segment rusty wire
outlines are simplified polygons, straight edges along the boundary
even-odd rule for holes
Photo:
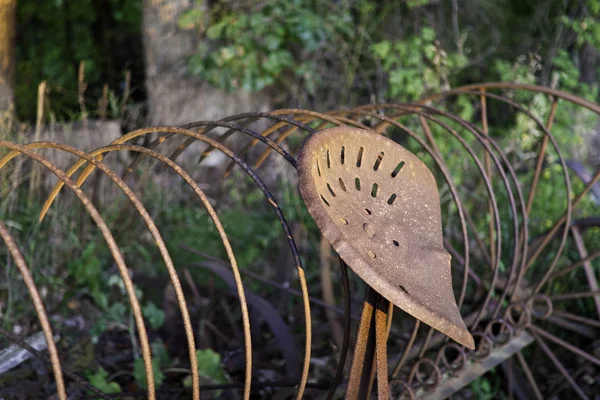
[[[562,310],[556,303],[600,296],[591,283],[589,291],[554,294],[549,290],[549,283],[588,264],[600,256],[600,251],[593,249],[568,265],[558,268],[570,235],[574,209],[600,179],[600,171],[596,172],[579,193],[574,193],[563,153],[552,133],[558,109],[566,102],[600,115],[599,105],[565,92],[531,85],[507,83],[490,83],[462,87],[409,104],[378,104],[324,113],[294,109],[280,110],[268,113],[246,113],[215,121],[198,121],[179,127],[154,127],[130,132],[109,145],[87,153],[68,146],[47,142],[33,143],[23,146],[0,140],[0,147],[12,150],[0,160],[0,170],[19,153],[36,161],[60,178],[41,209],[40,220],[44,217],[64,184],[75,194],[99,228],[119,269],[136,323],[146,375],[148,399],[155,399],[151,352],[139,302],[122,255],[108,227],[98,211],[80,188],[96,167],[124,192],[144,220],[160,251],[174,288],[185,327],[193,382],[192,398],[200,398],[200,387],[195,355],[196,347],[183,291],[175,268],[157,227],[141,202],[124,181],[145,156],[153,158],[179,175],[191,188],[208,212],[225,248],[235,281],[242,319],[246,362],[243,388],[244,398],[248,400],[252,387],[252,341],[243,281],[227,236],[217,214],[190,175],[174,161],[194,142],[200,141],[210,146],[200,157],[200,163],[213,151],[220,151],[231,160],[226,175],[237,165],[249,176],[265,196],[281,225],[295,262],[303,303],[305,337],[302,373],[296,384],[296,398],[302,398],[308,381],[312,342],[311,315],[305,271],[297,246],[282,209],[257,173],[273,151],[296,168],[295,148],[290,148],[285,141],[293,135],[309,135],[332,126],[349,125],[365,129],[370,122],[375,131],[385,136],[395,129],[414,139],[420,149],[431,157],[435,169],[443,179],[437,185],[446,185],[458,220],[458,233],[454,239],[461,246],[459,251],[448,240],[444,242],[458,266],[454,278],[459,284],[457,301],[465,320],[478,342],[478,350],[471,352],[449,341],[431,328],[423,330],[418,319],[404,333],[403,346],[398,350],[391,346],[389,355],[377,353],[378,374],[389,363],[389,385],[381,375],[378,380],[380,393],[414,398],[444,390],[452,378],[468,385],[472,365],[486,365],[493,356],[512,361],[506,350],[529,337],[548,358],[573,392],[586,399],[586,394],[572,371],[561,360],[557,353],[564,351],[575,354],[593,365],[600,366],[600,359],[572,341],[557,337],[547,326],[576,330],[580,327],[600,328],[600,324],[595,318]],[[526,190],[507,154],[490,134],[492,102],[502,103],[529,119],[542,133],[534,164],[534,172]],[[550,150],[557,157],[563,182],[555,189],[564,191],[564,212],[539,239],[531,251],[530,217],[545,158]],[[471,200],[455,182],[447,161],[452,155],[440,152],[432,127],[461,146],[483,189],[478,195],[490,218],[486,232],[477,232]],[[67,397],[57,348],[43,303],[22,254],[5,224],[0,220],[0,234],[27,287],[46,339],[59,400]],[[511,378],[521,373],[533,397],[542,398],[548,388],[536,380],[536,373],[519,348],[508,370]],[[346,318],[344,344],[331,385],[327,389],[331,398],[341,382],[349,339],[350,313],[350,294],[347,275],[343,280]],[[552,99],[545,122],[510,95],[513,91],[540,93]],[[102,162],[103,156],[114,151],[132,151],[139,154],[121,179]],[[445,109],[445,104],[459,96],[471,99],[480,112],[478,120],[467,121]],[[80,159],[64,173],[33,149],[52,148],[76,155]],[[249,136],[249,143],[237,154],[224,144],[234,135]],[[186,139],[174,152],[167,156],[159,152],[162,144],[175,135]],[[378,324],[388,323],[389,336],[397,338],[399,334],[391,316],[382,313],[377,320]],[[526,275],[534,265],[543,265],[543,278],[536,282],[529,282]],[[129,144],[133,139],[152,134],[159,136],[146,148]],[[265,147],[253,161],[253,167],[241,159],[262,143]],[[264,120],[271,125],[259,132],[249,129],[251,123]],[[541,260],[550,245],[554,251],[551,261]],[[498,196],[507,200],[505,211],[498,208]],[[502,227],[502,212],[506,212],[510,220]],[[216,127],[226,129],[225,133],[215,134]],[[70,179],[83,167],[75,182]],[[501,270],[500,263],[506,261],[507,268]]]

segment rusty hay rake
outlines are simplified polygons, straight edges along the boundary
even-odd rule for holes
[[[462,87],[412,103],[376,104],[322,113],[293,109],[235,115],[218,121],[199,121],[179,127],[153,127],[133,131],[104,147],[86,152],[65,144],[41,142],[22,144],[0,140],[5,155],[0,159],[0,170],[17,157],[29,157],[59,178],[43,207],[40,219],[44,218],[63,186],[74,193],[101,232],[121,276],[133,316],[146,374],[147,396],[150,400],[163,393],[155,387],[148,332],[128,266],[108,224],[85,191],[84,181],[97,169],[123,192],[140,215],[157,246],[173,286],[185,331],[192,382],[189,397],[199,399],[201,390],[237,390],[245,400],[263,388],[292,386],[294,397],[335,398],[368,398],[375,388],[381,398],[447,398],[498,365],[502,370],[509,398],[540,399],[572,393],[585,400],[600,389],[599,370],[600,290],[592,263],[600,256],[600,249],[587,249],[582,233],[597,226],[597,218],[579,217],[578,207],[599,192],[600,169],[590,176],[574,171],[554,133],[562,111],[595,119],[600,115],[600,105],[555,89],[522,84],[490,83]],[[176,159],[195,141],[208,146],[200,161],[216,150],[230,159],[226,177],[238,166],[261,191],[280,224],[291,253],[298,278],[304,318],[303,363],[294,382],[268,382],[255,379],[249,302],[238,263],[223,224],[204,191]],[[210,216],[225,249],[238,298],[244,349],[244,380],[228,385],[201,385],[195,353],[198,345],[179,274],[157,225],[139,197],[126,182],[143,158],[152,158],[182,178]],[[305,273],[319,266],[305,265],[285,211],[258,173],[269,157],[281,157],[298,171],[300,193],[323,235],[338,253],[344,305],[344,333],[331,379],[311,375],[312,326],[311,307],[323,307],[322,302],[312,297]],[[65,380],[74,381],[100,397],[109,398],[62,364],[50,321],[28,264],[6,224],[0,220],[0,236],[22,277],[33,302],[46,343],[59,400],[68,399]],[[357,329],[354,334],[347,266],[368,284]],[[538,201],[540,183],[553,186],[553,199],[562,211],[545,227],[536,216],[545,206]],[[139,153],[122,177],[102,161],[107,154],[121,151]],[[42,148],[73,154],[79,159],[67,172],[59,169],[43,156]],[[518,119],[526,123],[519,143],[506,144],[498,127]],[[248,135],[248,144],[236,153],[225,144],[232,135]],[[171,137],[184,137],[183,144],[167,156],[159,151]],[[576,276],[583,284],[558,291],[555,282]],[[152,135],[155,139],[146,148],[136,145],[135,139]],[[269,125],[260,132],[248,128],[257,120]],[[4,329],[1,334],[26,346]],[[576,248],[577,260],[565,249]]]

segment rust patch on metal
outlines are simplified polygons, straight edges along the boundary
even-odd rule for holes
[[[304,144],[298,159],[299,189],[311,215],[324,235],[347,264],[367,283],[395,305],[470,349],[474,349],[474,342],[462,319],[453,294],[450,265],[451,257],[443,246],[442,237],[440,200],[435,179],[427,166],[412,153],[396,143],[374,132],[345,126],[321,130],[309,137]]]

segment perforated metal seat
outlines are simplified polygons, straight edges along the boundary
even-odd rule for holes
[[[300,191],[311,215],[324,235],[347,264],[373,289],[404,311],[442,332],[466,347],[474,350],[474,342],[461,317],[453,294],[450,267],[451,256],[444,250],[442,239],[440,202],[435,178],[426,165],[413,154],[388,138],[371,131],[344,126],[319,131],[306,140],[299,156],[298,171]]]

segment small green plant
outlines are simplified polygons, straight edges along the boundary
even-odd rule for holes
[[[108,394],[121,392],[121,388],[119,384],[115,382],[109,382],[107,379],[109,376],[108,372],[101,367],[94,373],[87,374],[87,379],[89,380],[90,384],[97,388],[103,392]]]

